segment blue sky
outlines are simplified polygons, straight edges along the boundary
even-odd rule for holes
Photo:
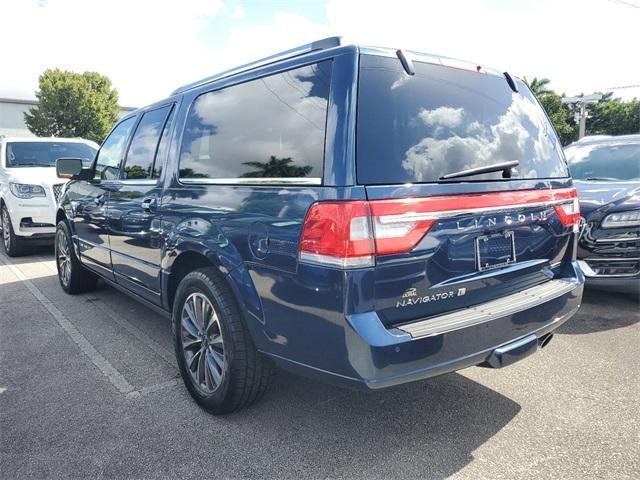
[[[141,106],[166,96],[176,87],[241,63],[331,35],[342,35],[347,43],[398,47],[447,55],[506,70],[520,77],[544,76],[551,79],[553,88],[569,95],[605,90],[609,87],[640,84],[640,63],[635,52],[640,22],[640,0],[516,0],[508,1],[486,0],[269,0],[0,0],[1,19],[0,40],[3,50],[3,68],[0,77],[0,97],[33,98],[39,74],[46,68],[60,68],[76,71],[94,70],[109,76],[118,90],[122,105]],[[640,88],[615,90],[616,95],[628,98],[640,95]]]

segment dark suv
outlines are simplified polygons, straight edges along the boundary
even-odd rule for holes
[[[172,318],[176,353],[185,385],[198,403],[213,413],[226,413],[251,404],[265,392],[273,364],[302,374],[348,386],[377,389],[478,365],[499,368],[525,357],[548,342],[554,330],[574,314],[581,302],[583,277],[576,265],[576,234],[580,216],[575,192],[557,135],[531,91],[517,78],[457,60],[404,51],[341,45],[338,38],[328,38],[179,88],[168,98],[121,119],[104,142],[91,169],[83,170],[74,159],[58,160],[58,175],[73,177],[59,204],[56,251],[60,283],[69,294],[93,289],[98,277]]]

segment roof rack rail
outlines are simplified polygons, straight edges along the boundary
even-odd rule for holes
[[[236,67],[216,74],[180,87],[173,91],[171,95],[179,94],[205,84],[259,67],[274,63],[278,61],[295,57],[315,51],[336,47],[341,45],[341,36],[335,36],[322,39],[297,47]]]

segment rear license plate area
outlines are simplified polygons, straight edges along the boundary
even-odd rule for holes
[[[479,236],[475,239],[476,245],[476,264],[479,271],[489,270],[506,266],[515,263],[515,244],[513,231],[509,231],[497,234]]]

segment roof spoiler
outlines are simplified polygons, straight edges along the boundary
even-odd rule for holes
[[[323,50],[339,46],[341,45],[341,37],[335,36],[322,39],[269,56],[229,70],[227,70],[192,83],[182,86],[173,91],[171,95],[179,94],[208,83],[228,77],[259,67],[274,63],[283,60],[296,57],[302,55],[315,51]]]

